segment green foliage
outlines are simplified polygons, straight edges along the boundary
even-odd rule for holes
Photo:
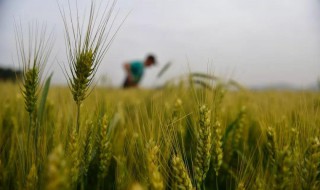
[[[40,101],[38,108],[38,112],[37,114],[40,121],[41,123],[43,119],[43,113],[45,113],[45,107],[48,94],[50,85],[51,79],[53,75],[53,72],[46,80],[44,87],[43,87],[41,96]]]

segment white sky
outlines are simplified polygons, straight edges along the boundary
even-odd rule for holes
[[[120,11],[118,17],[118,25],[128,12],[132,11],[122,27],[99,69],[98,76],[105,75],[111,77],[113,85],[120,85],[125,77],[121,66],[126,61],[142,59],[149,53],[153,53],[157,56],[159,65],[147,70],[142,82],[142,86],[149,86],[160,83],[168,79],[190,71],[210,72],[225,78],[233,78],[243,84],[251,86],[284,83],[300,87],[307,86],[314,83],[320,75],[320,0],[201,0],[197,1],[191,0],[118,0],[117,7]],[[61,62],[66,62],[62,20],[59,11],[56,0],[0,0],[0,65],[13,66],[12,59],[15,55],[13,19],[20,19],[23,24],[33,21],[46,22],[49,28],[54,28],[56,39],[54,51],[52,55]],[[52,61],[50,69],[54,71],[54,83],[65,83],[65,79],[57,61]],[[160,81],[155,81],[155,75],[167,61],[172,61],[173,65]],[[89,5],[89,1],[78,0],[79,6],[83,7]],[[65,3],[60,4],[67,8]]]

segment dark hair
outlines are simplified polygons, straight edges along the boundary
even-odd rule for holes
[[[155,55],[149,54],[146,59],[152,61],[155,65],[156,61],[156,60],[154,56]]]

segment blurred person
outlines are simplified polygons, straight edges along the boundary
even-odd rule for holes
[[[144,61],[135,61],[129,62],[124,64],[124,69],[126,73],[126,78],[123,84],[123,88],[137,87],[144,73],[144,69],[156,64],[156,60],[154,56],[154,55],[149,54]]]

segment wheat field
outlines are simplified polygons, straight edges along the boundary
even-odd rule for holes
[[[0,81],[0,189],[38,190],[43,189],[51,190],[102,189],[136,190],[143,189],[159,190],[170,189],[176,190],[235,189],[243,190],[296,189],[320,189],[320,93],[315,91],[263,90],[259,91],[249,90],[232,80],[227,83],[212,75],[203,73],[191,73],[177,82],[169,82],[157,89],[113,89],[96,86],[96,74],[103,59],[123,22],[115,28],[113,12],[116,1],[110,1],[104,8],[92,1],[87,15],[81,21],[76,7],[63,7],[58,4],[65,32],[66,61],[58,60],[66,78],[65,86],[55,86],[50,83],[52,75],[45,75],[55,40],[45,24],[31,23],[26,31],[19,22],[15,23],[16,54],[14,58],[22,70],[17,83]],[[157,76],[157,80],[169,68],[170,64],[164,66]]]
[[[286,91],[268,91],[230,90],[218,85],[211,89],[196,87],[177,86],[154,90],[134,89],[127,90],[95,88],[87,99],[82,102],[80,119],[79,132],[77,132],[77,107],[72,98],[72,94],[67,87],[51,86],[40,115],[40,100],[36,105],[35,123],[31,126],[23,95],[18,84],[8,82],[0,84],[1,93],[0,104],[0,189],[319,189],[320,153],[319,129],[320,119],[320,100],[318,92]]]

